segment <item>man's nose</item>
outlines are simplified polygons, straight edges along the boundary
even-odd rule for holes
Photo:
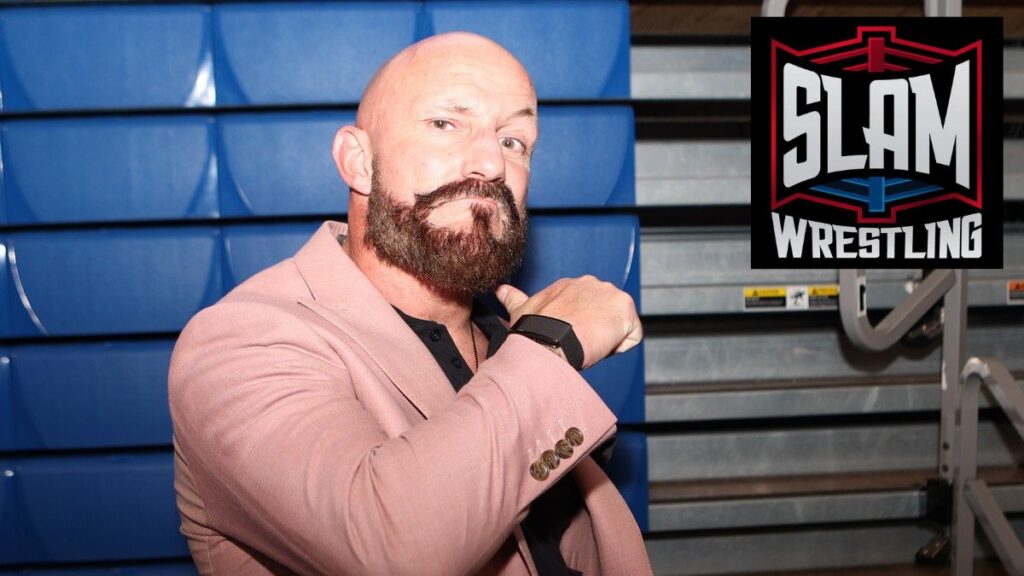
[[[466,178],[473,178],[488,181],[499,180],[505,178],[505,159],[503,151],[495,134],[482,133],[469,140],[463,159],[462,176]]]

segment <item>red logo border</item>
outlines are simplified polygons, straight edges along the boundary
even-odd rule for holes
[[[952,199],[960,200],[977,209],[982,209],[982,41],[978,40],[958,50],[949,50],[897,38],[895,26],[858,26],[856,38],[803,50],[796,50],[772,38],[771,46],[771,210],[775,210],[797,199],[802,199],[856,212],[859,224],[893,224],[899,211]],[[795,193],[780,201],[777,198],[777,50],[782,50],[795,56],[802,57],[829,50],[862,43],[864,32],[888,32],[891,43],[938,54],[948,57],[956,57],[973,50],[977,51],[976,80],[977,89],[976,102],[977,156],[976,173],[977,181],[974,199],[954,190],[942,195],[893,207],[889,217],[864,217],[864,208],[850,205],[800,192]]]

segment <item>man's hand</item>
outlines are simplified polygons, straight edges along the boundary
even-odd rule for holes
[[[637,345],[643,337],[641,324],[632,297],[612,284],[588,275],[573,279],[561,279],[530,297],[511,285],[502,285],[496,290],[496,295],[509,312],[513,324],[524,314],[534,314],[553,317],[571,324],[584,352],[583,368],[590,367],[609,355],[625,351]]]

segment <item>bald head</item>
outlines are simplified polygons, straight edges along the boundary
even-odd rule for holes
[[[531,160],[538,133],[537,102],[534,87],[524,67],[504,48],[483,36],[460,32],[430,37],[399,52],[380,69],[365,90],[354,125],[341,127],[335,137],[333,152],[337,166],[351,193],[348,214],[350,238],[360,239],[371,210],[387,202],[398,211],[422,202],[424,198],[437,200],[425,210],[423,220],[432,229],[462,233],[483,225],[489,237],[503,235],[513,209],[524,215]],[[493,195],[484,200],[479,183],[503,191],[500,204]],[[455,194],[439,195],[442,190],[458,190]]]
[[[381,119],[397,106],[408,106],[410,97],[414,97],[425,88],[442,83],[457,81],[462,74],[478,74],[528,94],[535,106],[536,99],[532,83],[526,70],[512,54],[499,44],[483,36],[467,32],[451,32],[429,37],[407,47],[394,56],[378,70],[363,93],[357,113],[356,125],[372,135],[378,130]]]

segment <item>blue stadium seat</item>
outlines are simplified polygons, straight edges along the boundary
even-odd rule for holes
[[[465,1],[426,1],[432,33],[462,30],[476,32],[491,38],[503,45],[521,61],[533,78],[539,99],[564,99],[629,98],[630,35],[629,8],[627,0],[563,0],[548,2],[519,2],[503,0]]]
[[[638,217],[630,215],[600,215],[596,216],[538,216],[531,218],[527,252],[523,267],[513,280],[513,284],[529,294],[537,292],[561,277],[575,277],[590,274],[617,286],[639,300],[639,262],[638,258],[639,230]],[[644,418],[644,395],[642,349],[638,347],[607,360],[585,371],[584,375],[621,422],[642,422]]]
[[[616,441],[611,458],[605,468],[606,472],[622,494],[630,508],[641,530],[645,532],[648,528],[649,499],[648,492],[648,466],[646,434],[640,431],[620,429],[616,435]]]
[[[198,572],[193,562],[189,559],[176,562],[135,564],[117,564],[110,566],[100,567],[32,568],[8,570],[0,570],[0,575],[39,576],[196,576]]]
[[[643,422],[645,418],[645,397],[642,347],[638,346],[628,351],[615,355],[584,371],[583,375],[610,409],[615,413],[620,423],[636,423]]]
[[[417,39],[421,8],[419,2],[355,2],[333,3],[305,2],[280,3],[222,4],[214,7],[217,105],[324,103],[356,103],[373,74],[389,57]]]
[[[16,488],[12,461],[0,456],[0,566],[11,563],[15,561],[18,548],[15,536],[18,533],[16,529],[16,506],[18,506],[19,497]]]
[[[213,217],[217,215],[217,176],[214,145],[215,126],[212,117],[199,116],[113,117],[9,121],[3,124],[1,133],[4,189],[8,222],[14,224],[121,221]]]
[[[220,206],[223,216],[254,216],[313,214],[344,214],[348,207],[348,188],[340,176],[331,155],[333,138],[338,128],[355,121],[355,112],[309,112],[293,113],[231,114],[219,117]]]
[[[106,343],[24,345],[8,349],[9,363],[0,362],[0,378],[6,379],[0,386],[10,388],[13,417],[11,433],[7,437],[0,431],[0,451],[152,446],[170,445],[171,427],[167,397],[167,375],[173,340]]]
[[[1,513],[6,515],[0,527],[0,561],[3,565],[58,562],[130,560],[149,558],[180,558],[188,555],[186,542],[179,532],[179,522],[173,489],[172,453],[165,452],[128,455],[9,458],[0,464],[6,473],[0,484],[0,501],[6,504]]]
[[[590,274],[615,285],[637,298],[639,294],[639,222],[637,216],[621,214],[536,216],[530,218],[528,246],[523,268],[516,277],[522,290],[532,294],[562,277],[574,277]]]
[[[13,446],[15,441],[15,420],[18,413],[14,407],[14,391],[11,383],[10,364],[10,352],[8,348],[0,348],[0,452],[7,450],[9,446]],[[0,501],[0,517],[2,517],[3,503]]]
[[[0,10],[0,89],[3,93],[2,110],[9,111],[84,109],[119,109],[149,107],[213,106],[212,55],[210,41],[210,7],[199,5],[120,5],[83,7],[75,6]]]
[[[7,244],[6,239],[0,236],[0,338],[12,335],[12,325],[10,299],[10,285],[9,264],[7,256]]]
[[[14,394],[14,387],[10,381],[10,350],[4,346],[0,351],[0,452],[8,449],[7,447],[14,445]],[[3,504],[0,504],[0,509],[3,509]]]
[[[225,282],[228,290],[260,271],[268,267],[294,255],[319,227],[320,223],[253,225],[228,226],[223,229],[225,264]]]
[[[168,229],[114,229],[11,233],[6,240],[10,271],[9,306],[12,310],[11,333],[18,336],[169,332],[179,330],[194,313],[217,300],[222,294],[218,232],[211,227]]]
[[[628,106],[542,106],[539,111],[540,137],[531,164],[531,177],[528,201],[531,208],[628,206],[635,205],[634,120],[632,108]]]

